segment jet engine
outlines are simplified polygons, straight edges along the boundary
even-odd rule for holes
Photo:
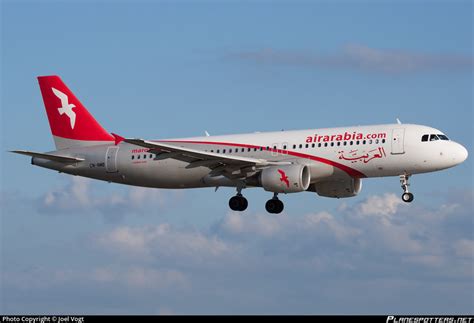
[[[349,178],[347,179],[336,180],[328,181],[323,181],[312,184],[308,190],[315,192],[320,196],[338,198],[352,197],[357,195],[361,191],[362,185],[362,181],[358,178]]]
[[[294,165],[274,166],[263,169],[260,175],[260,185],[267,191],[278,193],[288,193],[301,192],[307,190],[310,184],[311,177],[309,167],[305,165],[293,164]]]

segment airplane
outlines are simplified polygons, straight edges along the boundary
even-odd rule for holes
[[[249,203],[242,193],[243,189],[260,187],[274,195],[264,204],[268,213],[277,214],[283,211],[284,205],[277,195],[286,193],[312,192],[324,197],[343,198],[356,196],[361,190],[363,178],[398,176],[403,191],[402,201],[413,202],[414,196],[409,190],[409,179],[412,175],[442,170],[458,165],[467,159],[469,153],[462,145],[451,140],[441,131],[427,126],[401,123],[377,125],[211,136],[206,132],[206,136],[189,138],[150,140],[123,137],[105,130],[88,111],[59,77],[53,76],[38,76],[38,81],[55,144],[56,150],[44,153],[22,150],[15,150],[11,152],[31,156],[31,164],[64,173],[105,181],[142,187],[176,189],[212,187],[234,187],[237,194],[229,199],[229,208],[234,211],[245,211]]]

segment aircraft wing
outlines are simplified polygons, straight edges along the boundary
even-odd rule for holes
[[[276,162],[260,159],[239,156],[235,156],[214,153],[157,142],[148,141],[140,139],[124,139],[125,142],[150,149],[150,151],[157,155],[155,159],[165,159],[170,158],[190,163],[185,168],[206,167],[212,169],[210,176],[216,176],[223,175],[230,178],[245,178],[256,172],[260,168],[277,165],[288,165],[292,162]]]
[[[41,158],[53,161],[65,163],[76,163],[84,160],[85,159],[66,156],[54,155],[50,154],[33,152],[29,151],[21,150],[10,151],[14,153],[35,157]]]

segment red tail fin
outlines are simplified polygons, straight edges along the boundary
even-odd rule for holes
[[[106,142],[110,141],[114,142],[114,137],[110,134],[100,125],[75,96],[58,76],[39,76],[38,79],[51,130],[56,144],[57,149],[78,146],[86,146],[99,144],[104,141]]]

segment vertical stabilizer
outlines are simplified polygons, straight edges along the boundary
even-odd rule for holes
[[[88,111],[58,76],[39,76],[38,81],[46,110],[51,130],[57,150],[72,147],[97,145],[115,141],[114,137],[103,128]]]

